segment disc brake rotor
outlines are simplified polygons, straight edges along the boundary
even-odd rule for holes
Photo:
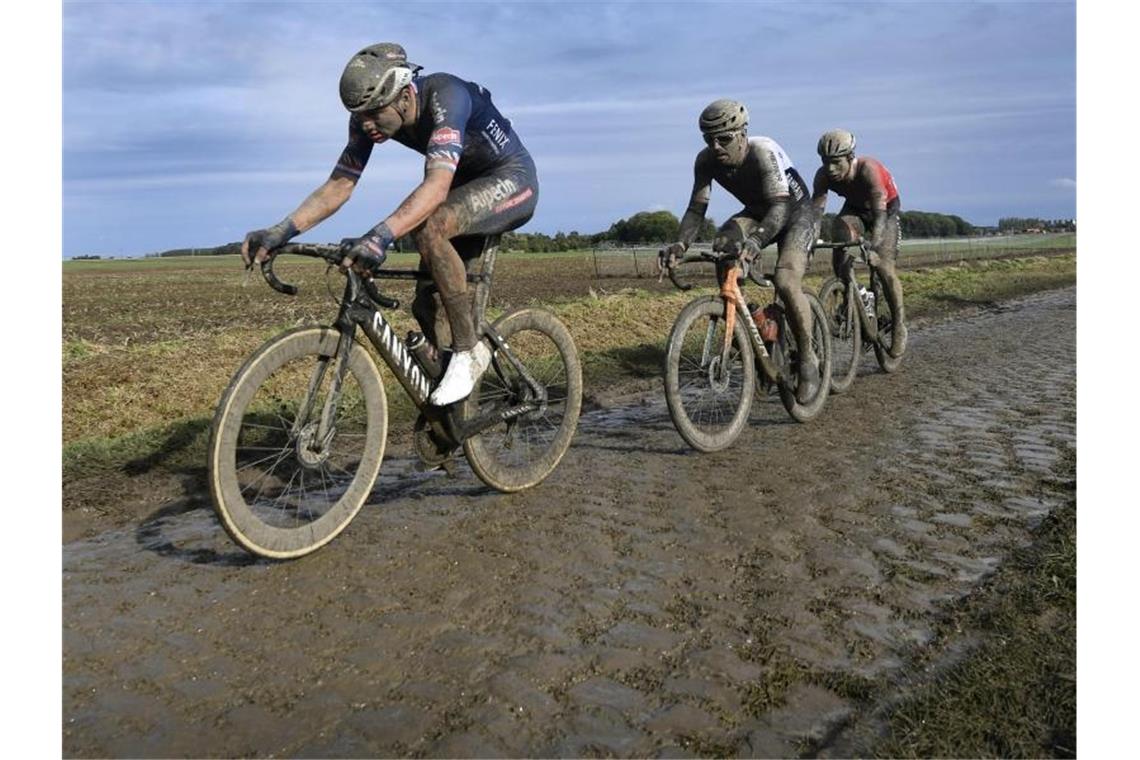
[[[326,436],[326,445],[318,449],[314,446],[317,430],[317,423],[313,422],[303,427],[295,442],[295,448],[299,464],[308,469],[318,469],[328,458],[330,448],[327,444],[331,441],[332,435]]]

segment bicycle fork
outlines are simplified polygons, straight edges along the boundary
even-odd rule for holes
[[[317,362],[310,375],[307,390],[290,432],[292,439],[297,442],[297,453],[303,463],[318,464],[336,432],[335,421],[353,339],[351,328],[347,334],[342,330],[335,357],[331,359],[323,358]],[[331,361],[334,367],[332,381],[322,407],[319,420],[314,431],[310,421],[319,392],[328,370]]]
[[[721,373],[727,373],[728,359],[736,322],[738,314],[746,326],[754,349],[756,361],[764,375],[772,382],[779,384],[785,384],[785,378],[769,353],[754,321],[750,316],[746,302],[739,286],[742,269],[734,262],[726,266],[718,267],[718,278],[720,282],[720,293],[725,305],[725,334],[721,351]],[[706,340],[705,357],[709,355],[713,325],[710,323],[710,330]]]

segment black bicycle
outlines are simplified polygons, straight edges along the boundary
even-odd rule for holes
[[[864,287],[857,279],[851,249],[858,248],[860,260],[868,264],[869,251],[864,241],[847,242],[823,242],[816,244],[814,248],[827,248],[846,255],[851,273],[848,283],[835,276],[828,277],[820,286],[819,299],[827,316],[832,339],[833,355],[831,383],[832,393],[843,393],[853,381],[864,353],[873,350],[880,367],[887,373],[897,371],[903,356],[892,356],[894,319],[879,276],[874,267],[869,266],[869,287]]]
[[[665,393],[670,415],[681,436],[694,448],[707,452],[723,449],[733,443],[748,420],[754,392],[777,392],[787,412],[796,420],[804,423],[821,413],[828,395],[831,372],[831,337],[826,316],[814,293],[804,290],[812,313],[812,348],[819,362],[820,378],[819,389],[810,401],[801,405],[796,398],[800,352],[778,294],[771,305],[762,311],[746,303],[739,285],[748,279],[763,287],[773,287],[771,274],[757,274],[753,267],[741,261],[738,256],[697,251],[676,263],[707,262],[715,264],[720,293],[697,298],[683,308],[670,331],[665,358]],[[687,291],[692,285],[678,280],[674,265],[665,269],[676,288]]]
[[[447,464],[461,447],[474,473],[491,488],[510,493],[538,484],[553,471],[566,451],[577,426],[582,397],[581,367],[574,341],[565,326],[551,312],[531,307],[511,311],[489,324],[483,319],[495,264],[498,236],[485,239],[480,272],[467,274],[475,289],[473,309],[478,336],[492,349],[492,363],[468,399],[440,408],[427,402],[434,384],[446,368],[447,352],[431,355],[423,335],[414,332],[405,344],[378,309],[399,307],[399,302],[377,291],[375,279],[430,279],[430,274],[409,270],[380,270],[371,282],[348,270],[337,317],[332,326],[293,328],[265,342],[237,371],[218,403],[209,445],[208,474],[213,505],[226,532],[241,546],[255,555],[282,559],[305,555],[328,543],[348,525],[370,495],[384,456],[388,418],[386,392],[376,363],[356,335],[363,332],[420,412],[413,437],[417,454],[431,466]],[[295,244],[282,247],[276,256],[292,254],[322,259],[334,268],[343,259],[338,245]],[[266,282],[281,293],[293,295],[298,289],[277,279],[271,258],[260,266]]]

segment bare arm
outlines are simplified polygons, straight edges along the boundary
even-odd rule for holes
[[[679,237],[685,248],[689,247],[699,232],[707,210],[711,193],[712,176],[702,166],[701,156],[699,154],[694,165],[694,182],[689,203],[680,223]]]
[[[310,194],[290,216],[298,231],[303,232],[315,226],[336,212],[350,197],[357,182],[356,178],[334,171],[328,180]]]
[[[870,208],[874,216],[868,241],[872,249],[878,250],[882,243],[886,225],[887,215],[887,194],[886,189],[872,165],[868,162],[860,161],[859,170],[864,181],[870,185]]]
[[[825,169],[822,166],[815,174],[813,181],[812,205],[822,214],[826,209],[828,190],[828,183]]]
[[[395,238],[399,238],[420,226],[446,199],[454,176],[452,170],[441,168],[435,168],[426,170],[424,179],[385,221]]]
[[[313,227],[331,215],[343,205],[351,195],[357,181],[356,177],[335,169],[329,179],[309,195],[298,208],[273,227],[248,234],[242,244],[241,255],[247,267],[253,262],[262,263],[270,257],[270,251],[304,231]],[[254,255],[251,261],[251,251]]]
[[[786,195],[777,198],[771,202],[758,227],[749,235],[749,239],[754,241],[759,249],[764,248],[785,225],[787,221],[791,207],[790,196]]]

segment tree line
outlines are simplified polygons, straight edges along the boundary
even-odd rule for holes
[[[508,232],[502,236],[501,247],[506,250],[516,250],[536,252],[556,252],[598,247],[643,244],[657,244],[677,241],[680,233],[680,220],[669,211],[640,212],[627,219],[620,219],[603,232],[583,235],[576,231],[567,234],[559,232],[552,236],[542,233]],[[710,242],[717,231],[713,219],[706,217],[697,233],[696,242]]]
[[[1002,232],[1029,232],[1033,231],[1050,232],[1075,232],[1076,228],[1075,219],[1061,219],[1047,220],[1039,218],[1030,218],[1008,217],[999,219],[998,224],[998,230]]]
[[[559,252],[602,247],[614,247],[626,245],[654,245],[676,241],[679,237],[680,219],[669,210],[640,212],[615,222],[604,232],[585,234],[578,231],[558,232],[552,235],[539,232],[509,232],[502,235],[501,247],[505,250],[536,252]],[[916,238],[958,237],[980,234],[994,229],[974,226],[958,216],[924,211],[902,211],[900,215],[900,224],[905,237]],[[1010,217],[999,220],[997,232],[1045,231],[1075,231],[1075,222],[1071,220],[1048,220]],[[241,243],[235,242],[212,248],[177,249],[149,255],[157,256],[218,255],[240,253]],[[695,242],[711,242],[718,227],[712,218],[705,217]],[[395,249],[399,251],[416,251],[414,242],[409,235],[396,241]],[[828,237],[835,214],[824,214],[821,228],[823,236]]]

